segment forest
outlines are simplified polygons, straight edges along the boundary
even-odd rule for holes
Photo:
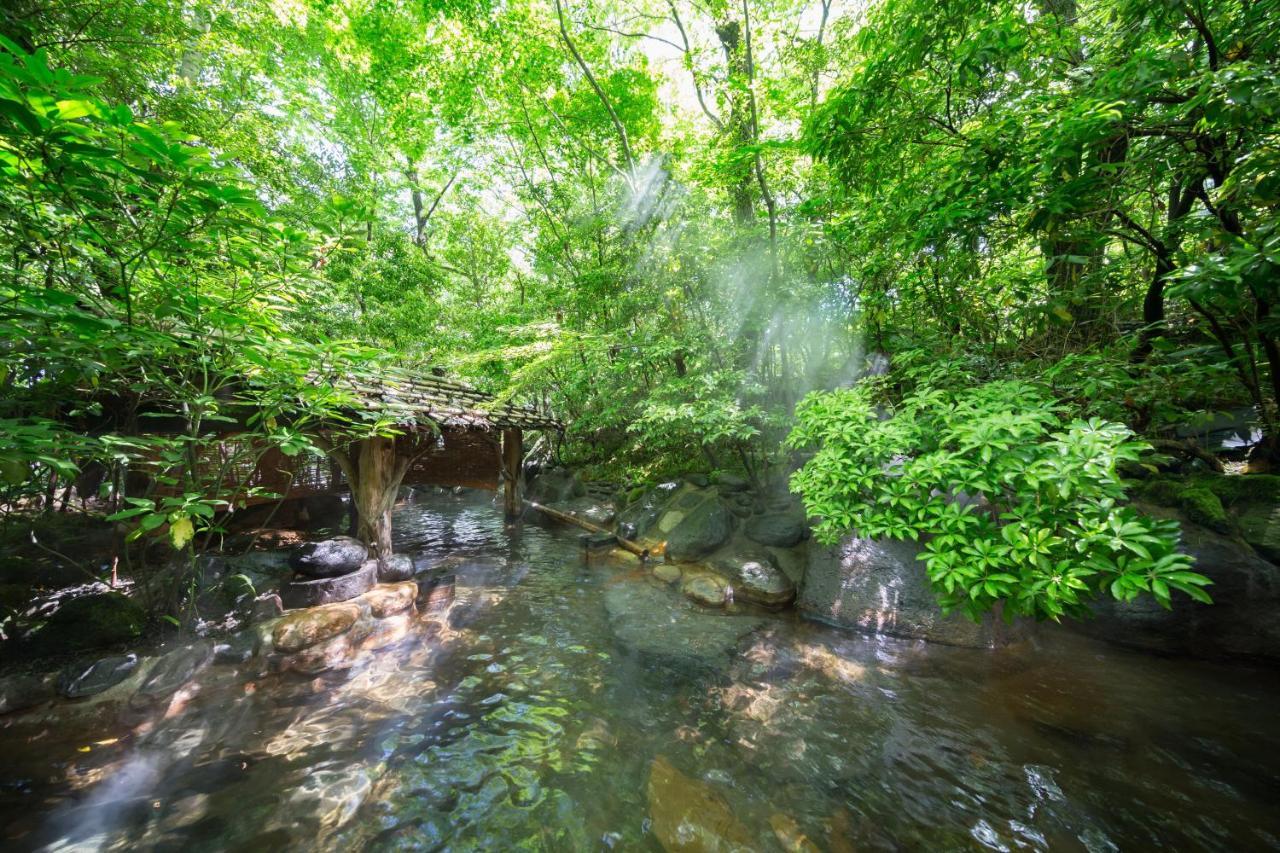
[[[417,578],[415,609],[426,611],[443,570],[422,568],[433,526],[412,510],[414,492],[450,507],[445,562],[475,558],[459,532],[472,492],[400,484],[407,459],[382,503],[355,486],[368,449],[421,440],[452,453],[450,423],[397,397],[412,375],[460,394],[498,429],[533,422],[500,477],[533,503],[520,527],[583,532],[630,546],[666,585],[601,587],[614,641],[649,643],[629,607],[657,589],[698,628],[671,624],[667,644],[718,643],[742,667],[744,643],[771,642],[847,688],[853,651],[805,652],[728,627],[785,607],[827,624],[960,646],[1016,646],[1038,628],[1161,654],[1267,668],[1280,658],[1280,3],[1275,0],[739,0],[9,0],[0,11],[0,658],[0,715],[45,701],[55,682],[36,671],[81,662],[95,631],[104,650],[215,642],[274,590],[259,554],[345,541],[376,562],[379,585]],[[1274,844],[1280,829],[1251,806],[1211,841],[1159,811],[1080,829],[1085,802],[1036,837],[915,815],[884,825],[887,804],[863,801],[770,815],[704,789],[702,751],[695,770],[664,753],[638,771],[653,830],[616,829],[623,849],[938,849],[1021,838],[1036,849],[1132,849],[1160,842],[1212,849]],[[552,781],[537,782],[508,780],[542,817],[527,824],[452,795],[478,810],[454,821],[495,834],[451,837],[431,811],[372,837],[371,795],[338,822],[319,816],[326,845],[584,849],[615,831],[614,814],[550,818]],[[308,529],[288,490],[254,476],[272,465],[310,466],[348,484],[347,517]],[[188,829],[143,815],[121,824],[144,849],[172,842]],[[907,568],[859,600],[851,562]],[[1262,803],[1280,765],[1256,757],[1239,796]],[[1121,695],[1125,663],[1068,677]],[[573,737],[613,745],[626,723],[595,711],[610,726]],[[260,836],[219,835],[220,845],[271,844],[269,821]],[[397,549],[413,556],[402,577],[390,568],[393,511]],[[1261,738],[1258,719],[1223,720],[1222,729]],[[110,688],[160,674],[128,664]],[[1183,674],[1127,704],[1152,707]],[[0,819],[18,815],[25,800],[2,793]],[[53,844],[34,824],[10,837]],[[558,793],[577,804],[587,795],[567,782]],[[662,826],[694,824],[694,842]],[[458,603],[472,582],[456,568]]]

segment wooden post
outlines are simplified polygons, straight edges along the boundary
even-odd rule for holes
[[[504,480],[504,507],[505,515],[508,520],[518,517],[521,510],[520,491],[523,458],[522,441],[522,431],[516,427],[502,431],[502,464]]]

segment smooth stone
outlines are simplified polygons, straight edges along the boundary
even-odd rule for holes
[[[728,552],[718,555],[709,561],[709,565],[729,578],[733,587],[735,600],[743,600],[774,608],[786,606],[796,598],[796,587],[787,575],[780,569],[771,555],[761,549]]]
[[[283,603],[289,608],[310,607],[341,602],[355,598],[374,586],[377,576],[377,561],[368,561],[356,571],[337,577],[308,580],[295,578],[286,585],[282,592]]]
[[[359,645],[362,650],[378,650],[397,643],[408,635],[411,628],[411,614],[403,612],[398,614],[379,619],[373,624],[371,632]]]
[[[665,552],[668,558],[678,561],[695,561],[711,553],[726,542],[732,534],[734,519],[724,502],[714,493],[710,493],[694,506],[685,512],[669,527],[665,527],[669,517],[679,514],[679,510],[667,513],[660,523],[659,528],[668,530]]]
[[[178,648],[162,656],[151,669],[138,692],[144,696],[155,698],[165,697],[175,692],[187,683],[211,661],[213,654],[212,644],[203,642]]]
[[[284,671],[292,671],[307,675],[314,675],[333,669],[341,669],[349,666],[358,652],[357,641],[344,633],[317,644],[283,656],[279,663],[279,670]]]
[[[403,554],[393,554],[377,567],[377,579],[379,583],[390,583],[411,580],[415,573],[415,567],[411,557]]]
[[[213,660],[215,664],[232,665],[245,663],[254,657],[258,648],[258,639],[253,631],[245,631],[228,638],[223,642],[215,644],[213,651]]]
[[[717,471],[712,474],[710,478],[711,483],[717,486],[721,491],[728,492],[745,492],[749,487],[748,479],[733,473],[725,471]]]
[[[343,536],[326,540],[304,544],[290,556],[289,565],[298,573],[314,578],[326,578],[344,575],[359,569],[368,557],[368,549],[364,543],[352,537]]]
[[[679,580],[683,574],[681,569],[677,566],[666,563],[657,563],[652,570],[654,576],[667,583],[673,583]]]
[[[131,653],[126,655],[103,658],[88,665],[71,665],[63,670],[58,681],[58,690],[64,697],[73,699],[91,696],[102,692],[126,679],[138,665],[138,658],[136,654]]]
[[[418,594],[418,585],[410,581],[391,584],[380,584],[362,595],[361,600],[368,603],[372,615],[377,618],[385,618],[402,612],[412,607]]]
[[[603,597],[611,632],[620,646],[661,662],[718,668],[729,664],[730,656],[747,636],[764,624],[764,620],[753,616],[732,615],[696,607],[669,588],[654,581],[624,581],[607,585]]]
[[[728,583],[718,576],[710,574],[699,574],[685,579],[680,591],[689,599],[699,604],[710,607],[721,607],[729,600],[731,591]]]
[[[744,532],[748,538],[760,544],[778,547],[791,547],[803,541],[808,533],[805,518],[801,513],[792,511],[766,513],[750,518],[744,523]]]
[[[760,849],[758,841],[736,817],[726,800],[706,782],[684,775],[660,754],[652,761],[647,787],[648,806],[654,835],[665,850],[671,853],[713,853],[733,851],[752,851]]]
[[[53,698],[55,694],[54,686],[50,679],[33,675],[13,675],[0,680],[0,715],[27,709]]]
[[[342,603],[307,609],[291,613],[282,618],[273,629],[272,640],[274,648],[279,652],[288,653],[297,652],[347,632],[361,616],[361,608],[353,603]]]

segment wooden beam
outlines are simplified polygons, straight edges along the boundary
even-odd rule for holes
[[[504,479],[504,512],[508,520],[516,518],[521,513],[520,492],[523,461],[522,432],[519,428],[504,429],[502,436],[502,471]]]

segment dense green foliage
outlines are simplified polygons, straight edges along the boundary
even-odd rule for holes
[[[1273,314],[1280,261],[1280,51],[1276,1],[1047,0],[1030,4],[880,0],[865,7],[780,0],[728,3],[435,0],[410,4],[251,0],[128,3],[15,0],[0,17],[0,466],[7,509],[29,512],[100,494],[120,519],[189,547],[227,505],[217,477],[191,461],[218,442],[210,425],[231,417],[265,446],[315,454],[306,425],[337,417],[343,403],[307,377],[380,361],[445,368],[487,389],[552,409],[572,426],[549,450],[600,475],[641,479],[734,466],[764,489],[785,483],[797,460],[784,442],[804,396],[794,441],[818,452],[796,481],[830,537],[847,529],[930,536],[929,565],[949,604],[980,610],[1001,599],[1019,613],[1076,614],[1087,592],[1198,592],[1171,549],[1175,533],[1127,511],[1113,464],[1209,413],[1246,407],[1266,437],[1253,459],[1262,468],[1277,454],[1280,329]],[[984,512],[937,498],[984,485]],[[964,371],[923,382],[913,365],[935,361]],[[911,476],[860,481],[898,455]],[[1047,491],[1043,467],[1068,471],[1066,494]],[[888,364],[889,379],[822,396]],[[155,417],[180,426],[162,438],[135,437]],[[126,488],[140,470],[165,494]],[[350,431],[386,431],[387,423],[357,422]],[[870,419],[871,405],[891,407],[892,419]],[[982,428],[1008,447],[975,443]],[[898,496],[893,513],[867,497]]]

